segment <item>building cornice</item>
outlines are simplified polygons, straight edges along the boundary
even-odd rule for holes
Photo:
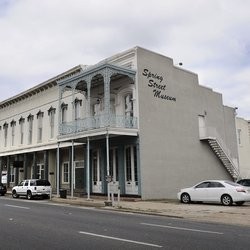
[[[0,103],[0,109],[2,109],[19,102],[31,97],[40,93],[56,86],[58,80],[61,80],[70,76],[76,75],[82,71],[83,70],[82,65],[79,65],[69,70],[50,79],[27,90],[22,92],[19,94],[12,97],[1,102]]]

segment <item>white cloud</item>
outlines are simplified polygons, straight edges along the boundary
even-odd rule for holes
[[[138,45],[173,58],[176,63],[183,62],[185,68],[199,74],[200,84],[209,86],[223,94],[225,104],[239,107],[238,111],[241,116],[250,119],[250,98],[249,67],[250,35],[247,31],[250,21],[249,11],[250,1],[242,0],[240,4],[234,0],[190,0],[186,1],[176,0],[106,0],[93,0],[89,1],[77,0],[45,0],[41,1],[31,0],[0,0],[0,28],[1,32],[0,47],[0,77],[1,85],[8,86],[7,90],[0,94],[2,100],[60,73],[79,64],[93,64],[116,53],[134,46]]]

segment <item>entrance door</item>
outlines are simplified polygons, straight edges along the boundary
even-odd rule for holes
[[[113,185],[117,186],[118,188],[119,184],[119,176],[118,159],[118,149],[116,148],[111,148],[109,152],[110,156],[109,154],[109,163],[110,171],[110,175],[112,178]]]
[[[45,164],[37,164],[37,178],[40,179],[44,179],[45,178],[44,165]]]
[[[74,189],[84,189],[85,185],[85,181],[84,168],[84,162],[82,161],[77,161],[75,162],[74,171]]]
[[[200,138],[202,138],[206,137],[206,127],[205,120],[205,116],[201,115],[198,116],[199,130],[199,134]]]
[[[100,154],[99,150],[96,150],[92,152],[92,189],[93,193],[101,193],[102,191],[101,170],[100,172]]]
[[[138,184],[137,165],[137,155],[136,146],[127,146],[125,149],[125,179],[126,177],[125,188],[126,194],[138,194]]]

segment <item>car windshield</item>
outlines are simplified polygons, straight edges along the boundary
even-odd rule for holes
[[[37,186],[50,186],[50,182],[47,180],[37,180],[36,183]]]
[[[250,186],[250,179],[243,179],[239,181],[238,180],[238,184],[240,184],[246,186]]]
[[[21,181],[18,185],[19,186],[23,186],[24,182],[25,181]]]

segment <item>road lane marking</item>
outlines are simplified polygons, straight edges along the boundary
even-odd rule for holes
[[[25,209],[31,209],[29,207],[17,206],[13,205],[5,204],[5,206],[10,207],[18,208]]]
[[[163,225],[154,224],[146,223],[140,223],[140,224],[149,226],[158,227],[173,229],[178,230],[190,231],[204,233],[214,234],[218,234],[221,235],[225,233],[213,231],[201,230],[189,228],[180,227],[176,227]]]
[[[160,248],[162,247],[162,246],[154,244],[144,242],[136,241],[120,238],[108,236],[104,235],[96,234],[88,232],[81,231],[78,233],[82,234],[98,237],[109,239],[120,241],[121,241],[137,244],[149,246]]]

